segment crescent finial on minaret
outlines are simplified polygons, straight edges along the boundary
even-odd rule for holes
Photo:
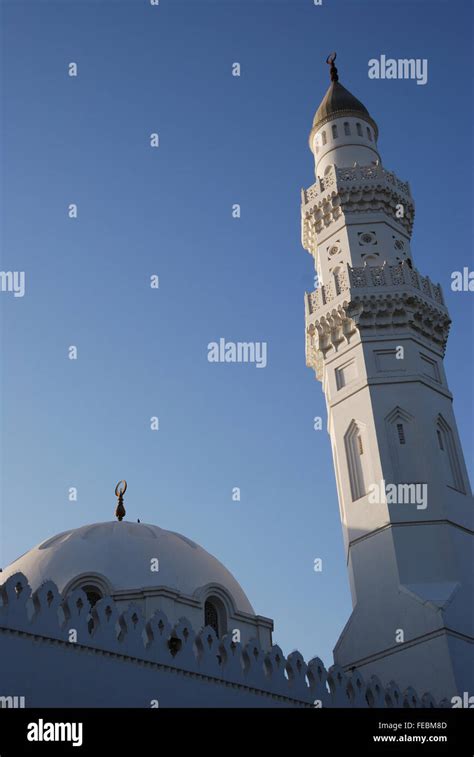
[[[334,63],[337,56],[337,52],[333,52],[327,57],[326,62],[330,67],[330,78],[332,82],[338,82],[338,74],[337,69]]]
[[[115,494],[118,498],[117,505],[115,511],[115,515],[120,522],[123,518],[125,516],[126,512],[125,508],[123,504],[123,496],[127,488],[127,483],[124,479],[118,482],[115,488]]]

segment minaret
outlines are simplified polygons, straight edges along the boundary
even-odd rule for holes
[[[316,182],[302,193],[302,244],[314,258],[318,281],[316,291],[305,295],[306,361],[322,384],[326,399],[328,420],[353,605],[353,611],[334,649],[335,662],[347,670],[356,666],[364,676],[378,675],[384,684],[396,679],[402,686],[414,685],[420,694],[429,691],[437,698],[474,693],[473,632],[473,555],[471,549],[473,502],[443,363],[450,321],[441,288],[416,269],[410,245],[415,207],[409,185],[383,166],[377,145],[378,127],[363,104],[339,83],[334,54],[329,58],[331,83],[315,115],[309,145],[314,156]]]

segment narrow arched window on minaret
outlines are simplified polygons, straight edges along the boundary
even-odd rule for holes
[[[405,443],[405,436],[404,427],[402,423],[398,423],[397,425],[397,429],[399,441],[400,444],[404,445]]]
[[[341,281],[340,277],[341,273],[341,270],[339,266],[336,266],[333,271],[333,275],[334,285],[335,294],[338,295],[341,293]]]
[[[364,451],[364,442],[362,436],[362,431],[356,422],[352,421],[345,436],[345,440],[346,456],[350,485],[352,501],[358,500],[367,494],[367,482],[368,478],[367,461],[363,459]]]
[[[384,167],[378,148],[378,126],[365,105],[340,83],[333,53],[328,59],[331,83],[315,114],[308,142],[314,157],[315,183],[301,195],[302,243],[314,259],[319,281],[318,291],[306,294],[306,361],[321,382],[325,396],[352,598],[353,611],[334,649],[335,662],[347,670],[357,667],[366,679],[375,674],[386,684],[395,678],[401,686],[414,685],[420,692],[429,691],[438,699],[474,689],[470,640],[474,640],[472,598],[469,592],[472,568],[473,506],[464,459],[443,364],[450,320],[441,289],[415,268],[411,246],[415,205],[409,184]],[[409,129],[400,116],[400,146]],[[397,643],[396,629],[404,629],[404,643]],[[386,118],[394,117],[388,100]]]
[[[463,493],[464,491],[463,479],[457,453],[455,439],[454,441],[452,430],[442,416],[438,416],[436,429],[443,470],[446,484],[451,487]]]

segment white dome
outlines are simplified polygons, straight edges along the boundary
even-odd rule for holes
[[[112,521],[83,526],[79,528],[63,532],[43,542],[23,555],[4,569],[0,577],[2,581],[18,571],[24,573],[32,589],[36,589],[46,580],[53,580],[61,592],[80,576],[98,576],[105,580],[112,594],[116,591],[165,587],[189,596],[196,596],[202,588],[210,584],[220,587],[230,595],[236,610],[255,615],[254,611],[242,588],[227,569],[215,558],[193,541],[177,533],[165,530],[151,524]],[[159,571],[154,573],[151,569],[152,558],[159,558]]]

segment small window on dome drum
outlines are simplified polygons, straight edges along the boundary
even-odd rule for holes
[[[81,587],[86,595],[89,603],[91,612],[89,613],[88,620],[88,627],[89,633],[92,633],[94,622],[92,616],[92,609],[95,605],[102,597],[101,592],[94,586],[84,586],[86,587]]]
[[[356,125],[357,135],[361,137],[363,136],[362,132],[362,128],[360,123],[357,123]]]
[[[85,589],[85,592],[91,608],[101,599],[101,594],[94,588],[92,589]]]
[[[372,135],[371,131],[369,127],[367,127],[367,135],[369,140],[372,141],[373,141],[372,139]]]
[[[205,602],[204,613],[204,626],[210,626],[215,632],[217,637],[219,637],[219,624],[218,613],[217,609],[212,601],[208,600]]]
[[[326,134],[326,133],[324,130],[322,133],[322,144],[325,145],[327,141]]]
[[[349,122],[344,122],[344,134],[348,136],[349,135],[351,134],[350,127],[350,126]]]
[[[338,125],[334,124],[332,126],[332,136],[334,139],[338,137],[338,133],[337,126]]]

